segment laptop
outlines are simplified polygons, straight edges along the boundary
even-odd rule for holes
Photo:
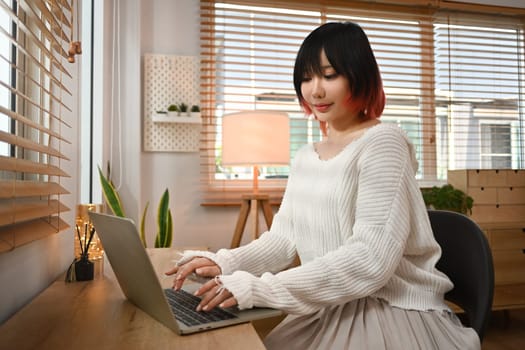
[[[228,326],[260,319],[282,315],[282,311],[268,308],[255,308],[241,311],[237,307],[222,309],[218,307],[209,312],[196,312],[195,309],[200,299],[192,294],[200,285],[196,283],[185,283],[181,291],[175,291],[171,288],[163,289],[149,257],[141,241],[135,223],[130,219],[99,213],[89,212],[90,218],[101,241],[110,264],[121,288],[127,299],[155,319],[170,329],[182,335]]]

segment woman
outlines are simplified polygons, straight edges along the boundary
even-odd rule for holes
[[[380,123],[379,118],[384,108],[385,100],[379,69],[365,33],[355,23],[328,23],[314,30],[304,41],[298,53],[294,71],[294,86],[303,109],[317,119],[325,137],[321,142],[304,146],[297,153],[292,165],[283,201],[270,230],[246,246],[231,250],[223,249],[216,253],[189,251],[168,274],[176,274],[174,288],[179,289],[187,275],[193,272],[205,276],[217,276],[196,291],[203,297],[198,309],[209,310],[216,306],[225,307],[236,305],[242,309],[256,306],[282,309],[290,315],[265,338],[265,346],[273,349],[480,349],[479,339],[473,329],[463,327],[444,302],[443,294],[452,288],[450,280],[434,267],[440,256],[440,248],[433,237],[426,209],[415,178],[417,166],[413,147],[403,131],[394,125]],[[302,265],[287,269],[298,254]]]

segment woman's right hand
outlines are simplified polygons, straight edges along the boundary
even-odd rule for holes
[[[191,260],[181,265],[177,265],[172,269],[164,273],[167,275],[175,275],[175,277],[173,285],[173,289],[178,290],[181,288],[187,276],[193,273],[197,274],[199,276],[212,278],[216,276],[221,274],[221,270],[219,266],[214,262],[208,258],[200,257],[196,257]]]

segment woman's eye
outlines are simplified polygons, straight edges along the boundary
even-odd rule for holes
[[[325,74],[324,77],[326,80],[330,80],[335,78],[339,75],[337,73],[334,73],[330,74]]]
[[[312,80],[312,78],[310,77],[303,77],[302,80],[302,82],[308,82]]]

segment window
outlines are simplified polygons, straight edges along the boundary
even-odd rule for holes
[[[104,114],[101,100],[104,90],[102,82],[106,77],[102,71],[102,53],[104,42],[103,37],[105,14],[104,0],[96,0],[92,1],[80,1],[82,43],[83,50],[80,71],[80,112],[79,143],[80,147],[79,203],[102,203],[102,191],[98,177],[97,165],[102,167],[102,138],[104,126],[102,121]],[[117,2],[113,2],[113,16],[118,15]],[[112,67],[111,71],[117,71]]]
[[[481,143],[480,160],[481,168],[492,169],[507,169],[512,168],[512,143],[511,134],[513,127],[509,124],[497,124],[483,123],[480,125]]]
[[[275,109],[289,113],[291,130],[291,158],[300,145],[320,138],[320,132],[315,124],[305,118],[297,103],[292,81],[293,64],[297,50],[303,38],[320,23],[319,11],[310,11],[306,8],[298,9],[229,4],[221,2],[216,3],[203,1],[201,5],[202,61],[201,110],[205,122],[202,143],[202,170],[206,185],[207,201],[217,199],[240,198],[239,191],[246,191],[251,185],[251,168],[226,168],[220,163],[221,155],[221,119],[223,115],[244,110],[267,110]],[[260,188],[274,196],[280,196],[288,169],[274,167],[261,169],[265,181],[260,182]]]
[[[0,81],[5,82],[8,86],[12,86],[9,61],[11,46],[8,40],[0,40],[0,58],[4,58],[0,60]],[[10,33],[12,30],[12,24],[6,12],[0,12],[0,27],[3,33]],[[11,93],[6,89],[0,89],[0,106],[9,109]],[[0,117],[0,132],[9,133],[11,129],[10,120],[6,115],[2,114]],[[8,143],[0,141],[0,156],[4,157],[9,156],[10,152]]]
[[[434,25],[436,66],[436,96],[437,114],[443,116],[444,127],[449,131],[442,136],[449,144],[449,149],[443,149],[440,155],[441,162],[438,166],[442,173],[447,169],[520,169],[524,167],[523,150],[524,130],[518,126],[523,124],[523,91],[525,79],[524,58],[523,24],[510,18],[496,18],[485,16],[460,16],[456,14],[445,14],[438,16]]]
[[[20,1],[0,0],[0,191],[0,252],[11,250],[21,245],[60,231],[69,227],[59,215],[69,209],[61,203],[61,197],[69,192],[61,184],[61,178],[68,175],[63,171],[63,165],[67,160],[63,152],[70,142],[63,137],[63,130],[70,128],[66,117],[71,111],[67,102],[72,93],[65,87],[71,78],[67,61],[73,15],[71,1],[50,2],[46,1]]]
[[[316,122],[305,117],[297,102],[292,80],[294,58],[304,37],[321,23],[332,21],[351,21],[359,23],[368,35],[382,73],[387,102],[382,118],[383,122],[395,123],[405,130],[415,145],[420,168],[417,176],[422,186],[446,181],[447,169],[507,167],[523,168],[523,116],[524,60],[523,24],[511,15],[491,15],[468,12],[448,12],[446,8],[421,6],[392,6],[356,1],[290,2],[275,0],[262,4],[256,1],[209,1],[201,0],[201,101],[205,121],[202,142],[202,172],[208,201],[238,198],[238,192],[250,188],[249,168],[229,169],[220,165],[221,135],[221,117],[226,114],[251,109],[277,109],[289,113],[291,130],[291,158],[302,144],[319,140],[321,136]],[[281,196],[284,181],[277,182],[272,172],[286,178],[288,168],[264,170],[260,186],[272,196]]]

